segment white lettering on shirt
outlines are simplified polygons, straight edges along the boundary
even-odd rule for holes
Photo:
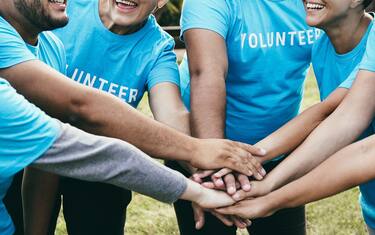
[[[274,47],[297,46],[302,46],[314,44],[312,43],[319,38],[321,32],[317,29],[310,29],[306,30],[285,32],[278,32],[256,33],[241,33],[241,48],[243,49],[247,46],[252,49],[257,48],[270,48]]]
[[[94,76],[82,70],[80,71],[77,67],[75,70],[74,68],[71,78],[73,80],[87,86],[97,88],[108,93],[118,97],[128,103],[136,102],[139,91],[138,89],[132,88],[111,82],[103,78],[98,77],[94,75]],[[83,77],[84,77],[83,82],[81,82]],[[78,73],[80,75],[77,77]],[[68,64],[67,67],[68,69]]]

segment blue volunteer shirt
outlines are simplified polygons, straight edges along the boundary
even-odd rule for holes
[[[276,1],[264,0],[259,1],[249,0],[185,0],[181,19],[182,34],[190,29],[205,29],[215,32],[225,40],[227,48],[229,66],[226,81],[227,102],[226,113],[226,127],[225,134],[228,139],[254,144],[274,131],[297,115],[302,97],[304,80],[311,60],[311,53],[312,45],[319,36],[320,31],[310,28],[304,23],[306,17],[302,0],[280,0]],[[186,57],[180,68],[181,82],[181,92],[185,103],[189,108],[190,88],[190,80]]]
[[[150,90],[157,84],[164,82],[169,82],[179,85],[179,76],[175,53],[173,52],[174,46],[174,40],[165,32],[160,27],[153,16],[149,17],[145,25],[137,32],[127,35],[117,35],[108,30],[103,24],[99,16],[99,5],[98,0],[83,0],[69,2],[67,11],[70,18],[69,24],[65,27],[54,31],[58,37],[62,40],[66,50],[68,63],[67,70],[67,75],[73,80],[85,85],[105,91],[118,97],[136,108],[145,91]]]
[[[373,180],[361,185],[360,186],[361,193],[360,200],[362,211],[365,221],[371,228],[375,229],[375,180]],[[367,43],[366,50],[364,54],[363,58],[361,62],[357,68],[349,77],[349,78],[340,85],[341,87],[350,88],[354,81],[359,70],[365,70],[370,71],[375,73],[375,28],[373,27],[368,38]],[[375,129],[375,119],[372,124],[372,128]]]
[[[60,128],[57,122],[47,116],[34,106],[29,103],[12,88],[4,79],[0,79],[0,98],[1,102],[0,117],[0,234],[13,234],[14,228],[11,219],[6,210],[2,201],[11,182],[14,174],[30,164],[43,154],[53,143],[60,132]],[[29,60],[39,59],[61,72],[65,72],[66,64],[64,50],[60,41],[50,32],[40,33],[37,46],[33,46],[26,44],[14,28],[4,19],[0,16],[0,69],[7,68]]]
[[[356,68],[361,61],[366,50],[366,46],[369,34],[373,26],[373,22],[371,22],[365,34],[359,43],[354,49],[349,52],[344,54],[340,54],[336,53],[335,49],[329,38],[325,33],[317,40],[313,46],[312,55],[312,63],[316,77],[320,93],[321,100],[325,99],[338,87],[343,83]]]

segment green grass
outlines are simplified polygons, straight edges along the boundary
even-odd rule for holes
[[[307,214],[308,234],[317,235],[332,235],[365,234],[366,230],[362,218],[358,202],[358,198],[359,190],[356,188],[330,198],[307,205]],[[164,204],[138,194],[134,194],[133,200],[128,210],[126,232],[129,235],[175,235],[179,234],[172,206]],[[305,91],[302,109],[303,109],[315,103],[319,102],[318,94],[314,77],[312,73],[310,73],[305,85]],[[58,235],[66,234],[65,223],[60,215],[57,232]],[[140,109],[143,112],[150,115],[148,107],[147,99],[144,99],[141,104]],[[237,235],[243,235],[248,234],[244,231],[239,231]]]

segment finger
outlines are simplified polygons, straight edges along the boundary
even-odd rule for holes
[[[233,174],[229,174],[225,176],[224,177],[224,181],[226,186],[227,192],[230,195],[232,195],[236,193],[235,178]]]
[[[195,227],[197,230],[201,229],[204,225],[205,221],[204,210],[200,207],[194,203],[192,203],[193,211],[194,213]]]
[[[251,196],[251,191],[249,192],[242,190],[237,191],[234,195],[233,193],[232,198],[236,201],[240,201]]]
[[[255,157],[251,156],[251,160],[249,160],[253,163],[252,164],[256,169],[258,174],[262,177],[264,177],[266,175],[266,171],[265,170],[260,163]]]
[[[197,182],[196,180],[198,180],[202,182],[202,179],[207,177],[211,175],[216,171],[213,170],[202,170],[204,171],[199,171],[196,173],[192,175],[193,180]]]
[[[266,155],[267,153],[267,151],[265,149],[253,146],[248,144],[237,142],[238,143],[239,143],[242,148],[248,152],[253,155],[262,156]]]
[[[230,215],[237,214],[239,209],[241,209],[236,205],[234,205],[232,206],[220,208],[215,209],[215,212],[221,214],[226,215]]]
[[[250,191],[251,187],[249,179],[246,175],[240,174],[238,174],[237,177],[237,179],[241,186],[242,190],[244,190],[246,192]]]
[[[223,182],[222,178],[212,178],[212,180],[216,187],[220,188],[224,188],[223,187],[225,188],[225,185],[224,180]]]
[[[228,174],[232,172],[232,170],[228,168],[224,168],[219,171],[215,173],[214,173],[212,177],[218,179],[223,177]]]
[[[210,189],[215,189],[216,187],[214,183],[212,182],[205,182],[201,184],[203,187]]]
[[[263,178],[263,177],[258,171],[256,167],[256,163],[253,162],[253,158],[249,153],[248,155],[248,165],[247,165],[249,169],[253,174],[254,177],[258,180],[262,180]]]
[[[230,216],[230,217],[234,224],[237,228],[244,229],[248,226],[246,222],[244,221],[246,220],[233,215]]]
[[[210,213],[213,215],[217,218],[223,223],[227,226],[233,226],[233,224],[234,224],[232,220],[231,220],[226,216],[220,214],[213,211]]]
[[[251,176],[253,175],[253,171],[249,167],[251,164],[248,157],[248,153],[244,151],[238,151],[238,148],[237,151],[233,151],[229,153],[228,154],[227,161],[225,162],[225,166],[228,168],[238,172],[246,175],[250,177]]]

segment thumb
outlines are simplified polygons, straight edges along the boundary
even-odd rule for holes
[[[194,203],[192,203],[193,212],[194,214],[195,227],[198,231],[199,230],[204,226],[205,220],[204,210],[196,204]]]

